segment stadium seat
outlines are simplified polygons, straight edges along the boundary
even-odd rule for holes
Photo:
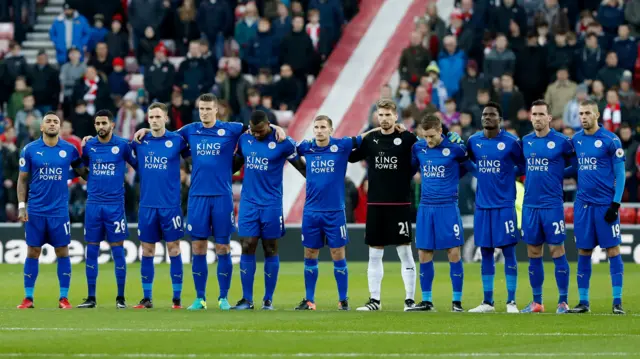
[[[623,224],[635,224],[637,219],[636,210],[635,208],[629,208],[621,207],[619,211],[620,219],[620,223]]]
[[[574,208],[572,207],[567,207],[564,209],[565,223],[568,224],[572,224],[574,221]]]

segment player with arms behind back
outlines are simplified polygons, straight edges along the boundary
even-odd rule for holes
[[[515,248],[520,236],[518,229],[515,207],[516,189],[515,185],[517,172],[523,172],[525,163],[519,139],[501,128],[502,110],[499,104],[490,101],[483,109],[482,118],[483,131],[475,134],[469,138],[467,148],[471,160],[475,163],[477,170],[476,208],[474,218],[475,245],[481,248],[482,261],[481,270],[484,294],[484,299],[481,305],[468,311],[478,313],[495,312],[493,296],[495,269],[494,250],[500,247],[505,258],[505,272],[508,296],[507,301],[507,313],[519,313],[515,301],[515,294],[517,286],[517,265]]]
[[[243,297],[232,309],[238,310],[253,309],[253,289],[256,267],[255,253],[258,242],[261,238],[265,257],[264,268],[265,291],[262,310],[273,310],[273,297],[279,273],[278,239],[283,237],[285,233],[282,204],[283,188],[283,169],[287,159],[296,157],[296,143],[289,137],[281,143],[277,143],[275,131],[270,127],[268,118],[265,112],[255,111],[250,118],[251,133],[245,133],[240,137],[234,165],[234,173],[244,164],[245,168],[238,219],[239,235],[242,241],[242,253],[240,263],[240,273],[243,292]],[[293,164],[304,172],[305,165],[298,157]]]
[[[87,174],[87,188],[88,196],[86,204],[84,228],[85,241],[87,245],[85,269],[88,288],[88,297],[77,308],[95,308],[97,304],[96,297],[96,285],[98,273],[98,259],[100,247],[100,242],[106,238],[111,247],[114,262],[117,287],[116,308],[126,308],[124,293],[126,277],[126,263],[123,242],[129,235],[124,206],[124,180],[127,170],[127,162],[134,168],[137,162],[132,154],[132,150],[127,140],[113,135],[114,122],[112,113],[107,110],[99,110],[94,117],[94,125],[98,136],[87,141],[83,147],[82,156]]]
[[[525,190],[522,214],[522,223],[523,239],[527,246],[529,261],[529,277],[534,300],[520,312],[525,313],[533,313],[544,312],[542,293],[544,279],[543,254],[545,241],[548,245],[555,267],[555,276],[559,294],[557,313],[564,313],[569,309],[567,303],[569,279],[569,265],[565,253],[564,242],[566,238],[565,229],[563,201],[563,179],[565,168],[576,154],[570,139],[550,128],[551,117],[548,104],[542,100],[536,100],[531,107],[531,120],[535,131],[523,137],[523,149],[527,165],[526,170]]]
[[[578,187],[574,208],[576,246],[579,252],[577,275],[577,281],[580,300],[578,305],[568,312],[573,313],[585,313],[590,311],[589,294],[589,287],[592,270],[591,258],[593,250],[596,246],[605,248],[609,259],[613,298],[613,314],[625,314],[622,305],[623,263],[620,253],[620,221],[618,213],[625,185],[625,158],[620,139],[613,133],[599,126],[598,121],[599,114],[597,104],[593,101],[589,100],[581,103],[578,109],[583,129],[574,135],[572,142],[576,150],[577,162],[573,164],[572,169],[577,171]]]
[[[44,115],[40,129],[43,137],[26,145],[21,152],[19,162],[20,173],[17,185],[17,195],[19,202],[19,218],[25,225],[25,237],[28,248],[24,268],[24,277],[25,297],[18,309],[33,308],[34,288],[39,269],[39,259],[43,245],[47,243],[54,247],[57,258],[57,273],[60,285],[59,308],[66,309],[72,308],[68,300],[68,294],[71,277],[71,266],[68,247],[71,237],[71,227],[68,208],[69,196],[67,185],[70,175],[69,167],[73,167],[78,174],[82,174],[82,160],[76,148],[69,143],[59,138],[61,120],[54,112],[49,112]]]
[[[417,216],[416,237],[416,246],[419,250],[420,268],[420,281],[422,292],[422,301],[407,311],[435,311],[432,300],[432,287],[434,276],[434,268],[433,257],[435,250],[447,250],[450,265],[450,275],[453,290],[452,307],[452,312],[462,312],[463,266],[461,260],[461,247],[464,243],[463,227],[458,204],[458,185],[461,173],[460,167],[464,166],[469,172],[474,172],[473,165],[469,160],[464,145],[453,143],[442,134],[442,124],[439,118],[433,115],[427,115],[420,123],[421,132],[425,139],[417,142],[412,148],[412,161],[413,167],[418,169],[422,178],[420,203]]]
[[[143,137],[141,143],[132,142],[131,146],[137,159],[137,170],[140,177],[140,196],[138,234],[142,246],[141,277],[144,297],[134,309],[145,309],[153,307],[152,298],[152,289],[155,272],[154,267],[154,260],[157,242],[165,240],[170,258],[170,273],[173,290],[173,309],[182,309],[181,297],[183,278],[183,263],[180,248],[180,240],[184,235],[180,197],[181,184],[180,179],[180,155],[189,156],[188,147],[185,140],[181,136],[174,132],[167,131],[165,127],[168,120],[166,104],[160,103],[152,103],[148,111],[148,119],[151,131]]]
[[[297,153],[306,158],[306,198],[303,215],[302,228],[302,242],[304,249],[304,275],[306,296],[295,309],[300,310],[316,310],[315,291],[318,275],[318,262],[319,250],[326,245],[329,246],[334,265],[334,275],[337,283],[339,300],[339,310],[350,310],[347,294],[348,286],[348,274],[345,247],[348,242],[344,198],[345,187],[344,182],[350,152],[359,146],[362,140],[369,132],[356,137],[347,137],[340,139],[331,137],[333,130],[332,121],[329,117],[323,115],[315,117],[313,124],[314,139],[302,141],[297,147]]]

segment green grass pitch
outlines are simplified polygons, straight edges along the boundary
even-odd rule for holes
[[[98,308],[93,310],[57,310],[58,284],[54,265],[42,265],[35,292],[35,310],[20,311],[14,308],[22,298],[22,267],[17,265],[0,265],[0,358],[319,358],[341,358],[524,357],[596,357],[601,358],[640,357],[640,311],[640,268],[632,264],[626,264],[623,302],[629,314],[623,317],[611,315],[611,291],[608,264],[594,265],[591,294],[593,315],[555,315],[557,295],[552,265],[547,264],[544,291],[548,314],[505,314],[506,291],[502,265],[496,267],[496,308],[500,314],[449,313],[451,290],[447,263],[437,263],[433,293],[438,313],[402,312],[404,291],[399,262],[386,262],[382,291],[383,312],[355,312],[355,307],[363,304],[368,297],[366,263],[349,263],[351,312],[338,312],[336,287],[331,262],[321,262],[316,301],[318,312],[293,312],[293,308],[304,295],[302,263],[282,263],[274,303],[278,311],[221,312],[217,307],[217,286],[215,264],[211,266],[208,286],[209,308],[206,312],[171,311],[171,289],[168,264],[156,266],[154,293],[155,308],[151,310],[115,310],[115,281],[112,264],[101,265],[98,281]],[[466,310],[481,303],[482,295],[479,264],[466,264],[463,304]],[[86,294],[84,267],[75,265],[70,295],[71,304],[78,305]],[[126,297],[130,306],[142,297],[138,265],[129,265]],[[526,305],[531,298],[526,263],[519,263],[518,307]],[[188,305],[195,298],[190,268],[185,267],[183,305]],[[238,268],[236,265],[230,297],[232,304],[242,297]],[[263,295],[263,275],[260,263],[256,275],[256,306]],[[569,305],[576,305],[575,264],[572,264]],[[420,291],[417,283],[416,299],[420,299]]]

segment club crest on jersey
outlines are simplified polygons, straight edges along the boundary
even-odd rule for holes
[[[442,150],[443,157],[444,155],[445,157],[450,155],[450,149],[446,148]]]
[[[119,149],[117,146],[113,146],[115,147],[112,147],[111,152],[116,155],[118,154],[120,150]]]
[[[165,145],[168,149],[169,148],[173,147],[173,142],[169,140],[168,139],[165,143]]]
[[[275,142],[271,142],[268,144],[268,148],[270,149],[274,149],[276,148],[276,144]]]
[[[26,165],[26,160],[24,158],[20,158],[19,163],[20,166],[23,167]]]
[[[64,150],[62,150],[59,152],[59,156],[62,158],[66,158],[67,154],[68,153]]]
[[[225,134],[226,133],[224,129],[219,129],[217,132],[218,135],[220,136],[224,136]]]
[[[336,152],[338,151],[338,147],[337,145],[333,145],[330,147],[330,151],[335,153]]]
[[[595,141],[594,145],[597,149],[598,148],[602,147],[602,143],[603,144],[601,140],[596,140],[598,141]]]
[[[506,146],[504,142],[499,142],[497,146],[498,150],[504,150]]]
[[[622,148],[618,148],[616,151],[616,155],[618,158],[622,158],[624,155],[624,150]]]
[[[396,145],[398,146],[402,144],[402,139],[400,138],[395,138],[393,142],[395,146]]]
[[[549,149],[554,149],[556,145],[555,146],[555,142],[551,142],[553,141],[547,143],[548,150]]]

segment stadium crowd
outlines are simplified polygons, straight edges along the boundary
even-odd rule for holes
[[[110,109],[116,113],[116,135],[128,138],[146,123],[146,106],[156,100],[169,104],[170,130],[198,120],[194,101],[201,93],[212,92],[220,98],[220,120],[248,123],[252,110],[265,110],[272,122],[286,127],[340,36],[342,28],[357,13],[361,0],[256,0],[132,0],[68,1],[49,32],[55,46],[58,65],[50,65],[45,51],[40,51],[35,66],[28,65],[21,51],[19,30],[0,66],[0,102],[5,110],[0,124],[1,170],[0,205],[8,210],[0,212],[0,220],[16,221],[16,185],[19,150],[38,136],[41,117],[47,110],[58,110],[65,116],[62,137],[79,147],[82,136],[95,134],[91,116],[99,109]],[[416,16],[409,46],[402,52],[399,65],[400,81],[396,89],[384,85],[379,96],[396,100],[400,120],[410,131],[425,114],[434,113],[464,140],[480,129],[481,108],[491,100],[500,103],[505,113],[505,129],[521,137],[533,130],[527,109],[533,100],[543,97],[551,106],[553,128],[570,136],[581,128],[577,112],[577,102],[590,97],[598,102],[603,125],[619,134],[628,159],[625,201],[638,201],[638,165],[635,154],[640,140],[640,112],[639,108],[640,72],[636,71],[640,14],[640,0],[459,0],[446,22],[438,12],[437,2],[428,2],[424,15]],[[358,188],[346,178],[348,218],[353,222],[365,222],[367,180]],[[471,214],[474,207],[474,181],[469,174],[461,181],[460,206],[462,214]],[[82,183],[71,184],[71,221],[82,221],[85,195]],[[135,174],[127,180],[127,215],[135,222],[137,190]],[[575,193],[575,182],[569,178],[565,183],[566,200],[571,201]],[[189,169],[185,167],[182,175],[185,197],[189,186]],[[370,128],[377,125],[374,105],[369,114]],[[420,185],[416,182],[414,206],[420,199]],[[144,75],[141,85],[131,80],[140,74]],[[0,3],[0,19],[6,10]]]

